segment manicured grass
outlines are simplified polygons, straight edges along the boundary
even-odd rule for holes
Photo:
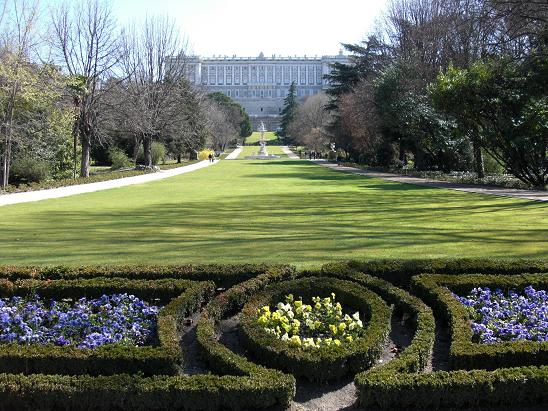
[[[221,161],[211,167],[157,182],[45,201],[0,207],[0,263],[26,264],[192,263],[237,263],[248,262],[295,263],[299,266],[315,266],[328,261],[358,258],[496,257],[531,257],[548,258],[548,204],[393,183],[328,170],[304,161],[295,160],[265,161]]]
[[[257,144],[260,139],[260,132],[253,132],[251,136],[247,137],[245,141],[245,144]],[[265,131],[265,140],[268,142],[277,141],[277,137],[274,133],[274,132],[267,131],[266,133]]]
[[[241,152],[237,158],[243,159],[247,156],[256,155],[261,147],[257,146],[243,146]],[[280,159],[287,159],[287,155],[282,150],[281,146],[269,146],[267,143],[266,149],[268,154],[271,154],[280,156]],[[260,160],[263,161],[265,160]]]

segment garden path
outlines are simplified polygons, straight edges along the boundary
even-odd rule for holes
[[[242,147],[238,147],[229,154],[226,156],[225,160],[233,160],[237,159],[240,154],[242,150]]]
[[[287,154],[288,158],[291,159],[299,159],[299,156],[294,153],[288,146],[282,146],[282,149],[285,154]]]
[[[342,166],[323,160],[312,160],[314,163],[333,170],[351,173],[368,177],[373,177],[393,182],[411,184],[428,187],[443,188],[472,193],[511,197],[522,199],[541,201],[548,202],[548,191],[514,189],[494,186],[474,185],[454,183],[436,180],[396,174],[384,172],[380,172],[361,169],[356,167]]]
[[[219,161],[211,162],[205,160],[197,163],[158,172],[129,177],[93,183],[62,187],[50,189],[0,195],[0,206],[37,201],[48,199],[65,197],[73,195],[98,191],[161,180],[167,178],[197,170],[217,163]]]

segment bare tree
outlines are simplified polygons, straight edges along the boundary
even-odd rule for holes
[[[329,136],[326,130],[327,125],[332,121],[331,114],[325,108],[329,101],[328,96],[323,93],[320,93],[309,97],[298,107],[295,119],[289,124],[289,133],[294,136],[297,143],[307,146],[316,151],[322,151],[330,142]]]
[[[209,144],[217,151],[224,151],[228,145],[236,139],[238,135],[238,128],[232,123],[228,112],[216,102],[210,99],[207,103],[205,112],[207,124],[207,128],[209,133]]]
[[[2,176],[2,186],[4,190],[8,186],[10,170],[14,129],[14,119],[17,107],[17,102],[21,95],[29,92],[33,85],[28,76],[28,69],[31,50],[34,45],[33,41],[34,31],[38,13],[38,1],[21,1],[13,0],[9,10],[7,1],[0,7],[0,23],[4,22],[8,27],[2,27],[4,36],[0,40],[0,55],[1,59],[0,70],[0,85],[2,89],[0,97],[0,133],[3,137]],[[8,18],[12,21],[7,23]]]
[[[77,111],[74,129],[74,133],[79,137],[82,147],[82,153],[80,175],[84,177],[89,177],[90,156],[91,148],[101,137],[98,125],[100,99],[104,94],[104,81],[110,77],[119,57],[118,49],[119,45],[116,23],[109,5],[99,0],[84,0],[76,2],[67,1],[52,13],[52,23],[54,31],[54,37],[53,42],[57,56],[70,76],[74,79],[77,85],[74,89],[74,103]]]
[[[122,87],[124,98],[120,108],[128,120],[129,132],[133,135],[137,142],[141,141],[144,149],[145,166],[152,167],[151,149],[152,141],[167,137],[181,130],[177,129],[186,126],[181,118],[181,111],[182,88],[185,81],[185,67],[187,43],[178,32],[174,21],[165,16],[163,17],[147,17],[143,24],[133,25],[126,30],[122,37],[120,66],[124,79]]]

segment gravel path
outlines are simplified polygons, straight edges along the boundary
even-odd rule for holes
[[[339,166],[335,163],[326,162],[325,160],[312,160],[314,163],[333,170],[351,173],[368,177],[372,177],[394,182],[401,183],[411,184],[428,187],[443,188],[472,193],[510,197],[529,200],[542,201],[548,201],[548,191],[525,190],[506,188],[493,186],[471,185],[434,180],[382,172],[370,171],[354,167],[343,166]]]
[[[242,150],[242,147],[238,147],[229,154],[226,156],[225,160],[233,160],[237,159],[240,154]]]
[[[48,199],[65,197],[73,195],[98,191],[161,180],[167,178],[204,168],[217,163],[219,161],[211,162],[205,160],[200,162],[168,170],[158,172],[100,182],[76,185],[43,190],[9,194],[0,195],[0,206],[37,201]]]
[[[282,148],[283,152],[287,155],[289,159],[299,159],[299,156],[295,154],[292,150],[290,150],[288,146],[282,146]]]

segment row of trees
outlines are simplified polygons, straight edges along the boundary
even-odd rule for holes
[[[544,189],[548,183],[548,81],[548,4],[544,1],[492,0],[391,0],[386,13],[366,41],[360,44],[346,44],[352,64],[336,64],[328,78],[332,85],[326,105],[329,126],[325,126],[325,117],[318,116],[308,129],[315,130],[308,138],[314,141],[316,134],[321,145],[331,141],[355,161],[387,167],[411,165],[420,170],[474,170],[481,178],[486,169],[510,172],[531,186]],[[321,98],[316,96],[308,105],[317,107]]]
[[[65,1],[55,9],[45,10],[39,8],[37,0],[5,0],[0,3],[0,119],[1,123],[2,187],[10,183],[10,166],[24,159],[26,164],[48,164],[51,177],[72,175],[89,176],[91,153],[102,147],[119,146],[136,159],[141,148],[144,166],[152,166],[152,142],[162,142],[173,156],[179,159],[188,152],[193,153],[207,145],[221,150],[240,133],[251,134],[245,127],[246,114],[233,103],[216,96],[209,96],[190,85],[186,78],[187,42],[179,33],[173,21],[166,17],[148,17],[140,23],[134,23],[120,30],[108,4],[99,0]]]

